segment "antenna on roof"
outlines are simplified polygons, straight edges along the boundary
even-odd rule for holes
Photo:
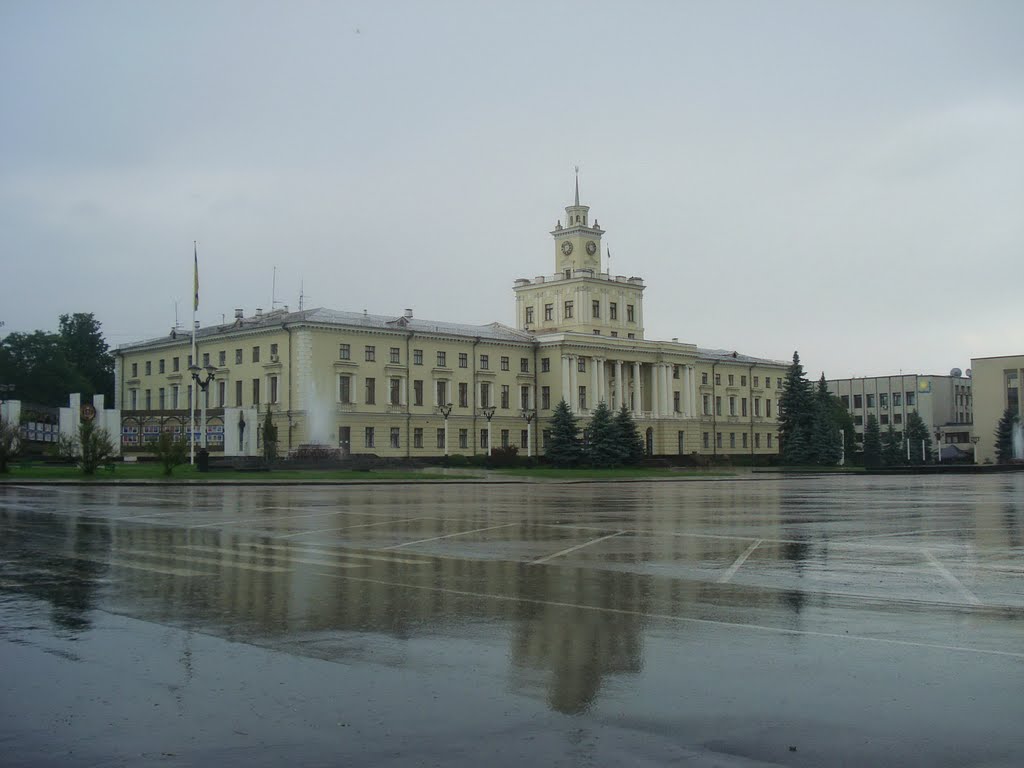
[[[279,304],[283,304],[283,302],[279,302],[276,298],[276,266],[273,266],[273,272],[272,289],[271,312]]]
[[[300,281],[300,290],[298,308],[300,312],[304,310],[304,281]]]

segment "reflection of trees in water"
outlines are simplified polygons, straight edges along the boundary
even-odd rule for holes
[[[89,614],[93,607],[98,580],[106,575],[108,568],[105,562],[110,548],[110,535],[106,525],[91,524],[86,521],[61,518],[23,518],[0,512],[0,559],[4,561],[5,580],[10,582],[3,590],[27,595],[48,602],[52,608],[51,617],[56,627],[74,632],[86,631],[91,625]]]

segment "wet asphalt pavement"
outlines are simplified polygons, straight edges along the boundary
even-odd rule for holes
[[[0,764],[7,766],[406,766],[767,766],[1024,766],[1024,474],[947,477],[794,477],[668,483],[219,487],[0,487]]]

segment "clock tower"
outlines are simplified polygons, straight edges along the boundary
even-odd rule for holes
[[[597,274],[601,272],[601,237],[605,232],[598,227],[596,220],[592,227],[589,220],[589,206],[580,204],[578,174],[577,169],[574,204],[566,207],[566,223],[564,227],[559,220],[551,233],[555,243],[555,264],[557,273],[571,277],[575,270],[585,269]]]

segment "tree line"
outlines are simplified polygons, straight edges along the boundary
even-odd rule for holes
[[[806,377],[798,352],[794,352],[792,362],[788,369],[778,404],[778,419],[782,463],[792,465],[835,466],[843,459],[851,460],[856,450],[854,423],[842,401],[828,390],[824,372],[815,387]]]
[[[545,454],[547,460],[556,467],[565,468],[583,466],[602,468],[637,465],[645,458],[645,450],[643,440],[628,408],[624,403],[617,413],[613,413],[603,401],[596,405],[584,440],[577,419],[563,398],[556,406],[550,422],[550,435]]]

